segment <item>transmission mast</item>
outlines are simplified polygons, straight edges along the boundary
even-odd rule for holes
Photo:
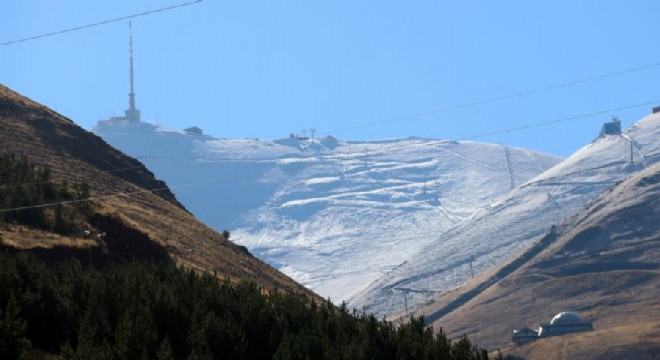
[[[125,112],[125,116],[129,123],[140,123],[140,111],[136,107],[134,87],[134,78],[133,55],[132,25],[131,21],[129,21],[129,62],[130,66],[129,70],[130,80],[129,107]]]

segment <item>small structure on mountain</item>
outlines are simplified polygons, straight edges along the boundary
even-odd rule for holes
[[[549,324],[541,324],[538,333],[539,337],[544,337],[560,335],[568,333],[587,331],[592,331],[593,329],[592,324],[584,320],[574,312],[570,311],[566,311],[558,314],[553,317]]]
[[[300,141],[304,141],[309,140],[311,139],[304,134],[290,133],[289,136],[290,139],[295,139]]]
[[[660,112],[660,106],[657,106],[652,108],[652,113],[655,114],[659,112]]]
[[[603,137],[609,135],[621,135],[622,132],[621,127],[620,121],[617,116],[614,116],[611,122],[604,123],[602,127],[601,131],[598,138]]]
[[[190,127],[183,130],[186,135],[198,136],[202,136],[203,134],[203,130],[200,128],[196,126],[192,126],[194,127]]]
[[[527,327],[513,330],[512,339],[515,343],[519,345],[541,338],[561,335],[578,332],[588,331],[592,331],[593,327],[591,323],[582,319],[581,317],[574,312],[570,311],[564,311],[554,316],[548,324],[541,324],[537,331]]]
[[[538,332],[528,327],[525,327],[521,329],[517,329],[513,330],[513,334],[512,339],[517,345],[521,345],[532,341],[538,339]]]

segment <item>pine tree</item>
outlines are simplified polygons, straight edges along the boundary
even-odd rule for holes
[[[31,341],[25,336],[28,322],[20,317],[20,308],[17,303],[16,298],[11,293],[7,305],[1,314],[0,325],[0,358],[5,359],[18,359],[27,351],[31,348]]]

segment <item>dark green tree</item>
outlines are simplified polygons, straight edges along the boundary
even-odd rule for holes
[[[20,317],[20,308],[17,303],[16,299],[13,294],[10,294],[7,305],[0,314],[0,358],[5,359],[18,359],[31,348],[31,342],[26,336],[27,322]]]

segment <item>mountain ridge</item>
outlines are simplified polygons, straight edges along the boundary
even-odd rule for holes
[[[504,276],[489,279],[485,276],[477,281],[439,299],[437,303],[420,311],[431,315],[449,304],[462,294],[472,291],[479,282],[487,285],[450,311],[432,318],[436,327],[442,326],[452,337],[467,331],[489,346],[506,346],[505,353],[532,358],[566,359],[581,358],[651,358],[650,354],[659,353],[660,327],[658,327],[660,275],[660,226],[656,218],[660,210],[660,164],[656,164],[624,180],[602,194],[580,212],[573,215],[553,228],[551,233],[535,244],[537,251],[530,256],[521,256],[519,263]],[[549,319],[554,314],[568,309],[577,311],[594,324],[595,332],[542,339],[520,346],[510,345],[510,332],[515,328],[537,325]],[[552,350],[558,348],[568,349],[563,353]]]
[[[122,239],[127,233],[112,234],[112,230],[131,229],[137,231],[133,238],[141,238],[164,249],[179,264],[200,271],[214,272],[231,280],[252,279],[267,290],[298,292],[320,300],[317,296],[251,255],[243,248],[229,241],[222,235],[198,221],[179,203],[164,182],[157,180],[143,164],[113,148],[100,138],[53,111],[5,87],[0,84],[0,144],[4,145],[2,151],[25,155],[38,166],[49,167],[53,181],[65,187],[69,184],[86,183],[90,186],[90,197],[98,220],[85,224],[92,232],[106,233],[105,243],[115,243],[125,248]],[[63,254],[71,253],[81,249],[98,249],[98,244],[84,238],[84,234],[58,235],[39,230],[31,230],[11,224],[6,224],[1,231],[4,245],[19,248],[30,248],[45,252],[49,249],[64,249]],[[114,226],[108,225],[108,221],[114,222]]]
[[[396,316],[402,314],[406,303],[410,308],[423,307],[433,302],[435,298],[469,281],[473,272],[478,276],[523,252],[535,241],[549,232],[552,225],[577,212],[597,196],[632,174],[653,164],[660,158],[660,149],[656,140],[660,133],[660,115],[652,114],[634,124],[621,134],[607,135],[596,139],[556,166],[530,180],[474,213],[470,219],[441,235],[408,262],[386,274],[356,298],[350,305],[360,307],[365,306],[369,311]]]
[[[428,139],[415,137],[369,141],[343,141],[330,136],[313,139],[294,137],[274,140],[248,139],[223,139],[164,128],[148,123],[107,125],[100,123],[94,130],[108,142],[142,160],[156,173],[171,184],[185,184],[180,188],[172,186],[177,195],[193,213],[217,229],[228,229],[236,241],[248,247],[252,252],[305,285],[338,303],[349,299],[383,272],[399,265],[433,236],[470,216],[475,210],[558,162],[556,157],[519,148],[485,143]],[[218,203],[227,204],[227,209],[219,211],[209,205]],[[206,185],[184,187],[194,183]]]

